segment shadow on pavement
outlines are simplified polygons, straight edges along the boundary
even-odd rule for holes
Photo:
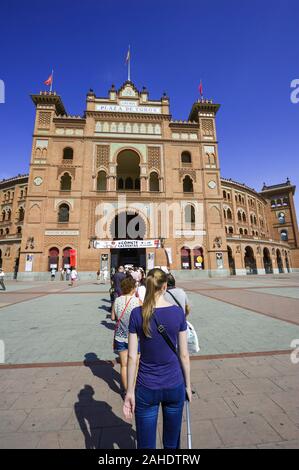
[[[108,403],[101,401],[94,400],[93,396],[95,392],[93,388],[89,385],[85,385],[78,393],[78,400],[74,405],[75,414],[85,439],[85,445],[87,449],[111,449],[115,448],[124,449],[132,449],[136,448],[136,434],[132,427],[132,425],[124,421],[113,413],[112,408]]]
[[[105,320],[101,321],[101,324],[107,328],[108,329],[114,331],[115,329],[115,324],[107,322],[108,321]]]
[[[111,390],[116,393],[121,394],[121,379],[120,375],[114,368],[112,362],[108,361],[101,361],[98,357],[94,352],[85,353],[84,366],[89,367],[94,376],[95,376],[107,383]]]
[[[105,311],[109,313],[111,313],[111,307],[109,307],[105,305],[102,305],[97,308]]]

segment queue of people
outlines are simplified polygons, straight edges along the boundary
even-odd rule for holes
[[[143,449],[156,447],[156,432],[158,415],[160,404],[163,411],[163,442],[164,448],[179,448],[183,409],[186,398],[191,402],[192,396],[190,378],[190,366],[187,339],[187,328],[186,315],[189,311],[188,299],[184,291],[175,286],[175,278],[170,274],[166,274],[161,268],[155,268],[149,271],[146,277],[144,271],[139,268],[126,269],[122,266],[112,275],[113,291],[113,302],[111,318],[116,322],[114,338],[114,351],[120,356],[121,374],[124,401],[123,410],[126,419],[131,419],[135,414],[137,437],[137,448]],[[178,357],[173,349],[178,349]]]

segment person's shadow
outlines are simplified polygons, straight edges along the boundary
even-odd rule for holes
[[[108,403],[94,400],[94,389],[90,385],[86,385],[78,392],[78,400],[74,405],[75,414],[82,432],[84,436],[86,449],[112,449],[116,448],[123,449],[136,449],[136,432],[132,429],[132,425],[124,421],[112,412],[112,408]]]
[[[93,375],[106,382],[112,391],[120,395],[122,390],[121,383],[121,377],[119,373],[115,370],[111,361],[101,361],[94,352],[90,352],[85,354],[85,358],[83,362],[86,367],[89,367]]]
[[[101,325],[105,326],[108,329],[112,331],[116,330],[115,329],[115,324],[113,323],[107,322],[106,320],[102,320],[101,323]],[[109,319],[108,315],[106,318],[108,317]]]
[[[109,313],[111,313],[111,307],[109,307],[106,305],[102,305],[98,307],[99,310],[103,310]]]

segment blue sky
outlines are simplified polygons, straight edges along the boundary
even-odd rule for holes
[[[118,87],[126,80],[125,54],[130,43],[132,51],[132,79],[139,89],[146,84],[152,98],[160,98],[165,90],[170,97],[171,111],[174,119],[187,119],[192,103],[198,98],[198,83],[202,79],[205,96],[221,104],[217,120],[221,174],[259,190],[263,183],[274,184],[285,181],[287,176],[299,186],[298,141],[299,104],[292,104],[290,99],[292,79],[299,78],[298,20],[299,16],[299,2],[295,0],[114,0],[53,0],[46,2],[31,0],[25,2],[1,0],[0,33],[1,46],[0,79],[4,80],[6,87],[6,103],[0,105],[0,179],[28,171],[34,115],[34,107],[28,95],[45,89],[43,83],[54,66],[55,73],[54,89],[61,95],[68,113],[83,114],[86,94],[91,86],[98,95],[105,95],[113,82]],[[299,187],[295,202],[299,212]]]

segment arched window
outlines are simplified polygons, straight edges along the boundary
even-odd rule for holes
[[[250,215],[250,221],[252,225],[253,223],[253,217],[251,213]]]
[[[18,226],[17,229],[17,234],[21,234],[22,232],[22,227]]]
[[[244,229],[244,235],[248,235],[248,230],[246,229]]]
[[[204,262],[203,249],[200,247],[196,247],[194,248],[193,249],[193,258],[194,268],[197,269],[204,269]]]
[[[23,221],[24,220],[24,216],[25,212],[23,207],[20,207],[19,210],[19,221]]]
[[[182,269],[191,269],[191,250],[187,247],[183,246],[181,249],[181,265]]]
[[[185,223],[190,223],[194,224],[195,222],[195,209],[193,205],[189,204],[187,205],[186,206],[184,211],[185,215]]]
[[[242,217],[243,222],[246,222],[246,216],[245,212],[243,212]]]
[[[278,220],[280,224],[284,224],[285,222],[285,214],[282,212],[281,211],[278,215]]]
[[[63,173],[65,174],[61,177],[60,184],[60,190],[63,191],[67,191],[71,190],[72,183],[72,179],[70,175],[67,173]]]
[[[242,215],[241,211],[238,211],[237,216],[238,214],[238,221],[242,221]]]
[[[230,220],[232,219],[232,213],[230,208],[228,208],[227,211],[227,219]]]
[[[159,191],[159,181],[158,174],[156,172],[152,172],[151,174],[150,172],[149,187],[150,191]]]
[[[271,207],[275,207],[276,205],[276,201],[275,200],[271,200]]]
[[[184,163],[190,164],[192,161],[191,157],[191,153],[187,151],[183,151],[181,155],[181,162]]]
[[[278,205],[282,205],[282,200],[281,199],[277,199],[276,204]]]
[[[227,191],[223,190],[223,198],[226,199],[226,192]]]
[[[243,235],[243,229],[241,227],[239,230],[240,235]]]
[[[123,178],[119,178],[118,181],[118,189],[122,189],[120,190],[124,189],[124,182]]]
[[[64,203],[59,206],[58,217],[58,222],[61,223],[69,222],[69,207],[68,205]]]
[[[228,229],[226,225],[225,227],[225,231],[226,235],[228,233]]]
[[[253,219],[255,226],[257,224],[257,220],[255,215],[254,215]]]
[[[230,194],[231,193],[227,193],[227,199],[230,200],[231,199]]]
[[[282,259],[280,250],[278,248],[276,251],[276,260],[279,273],[283,273],[284,272]]]
[[[2,212],[2,221],[5,221],[6,213],[6,212],[4,209]]]
[[[136,178],[135,181],[135,190],[140,190],[140,178]]]
[[[7,214],[7,220],[10,221],[11,219],[11,211],[12,210],[8,209]],[[24,219],[19,219],[22,220]]]
[[[133,188],[133,181],[131,177],[127,177],[129,178],[126,178],[125,183],[125,189],[127,189],[132,190]]]
[[[69,247],[65,247],[67,248],[64,248],[63,252],[62,267],[64,268],[71,267],[70,264],[70,250],[73,248]]]
[[[229,234],[233,234],[234,231],[232,226],[230,226],[228,230],[229,232]]]
[[[280,232],[280,237],[282,241],[288,241],[288,231],[285,229]]]
[[[105,171],[99,171],[97,177],[97,191],[106,191],[107,187],[107,180]]]
[[[238,198],[238,199],[241,204],[242,200],[241,196],[239,193]]]
[[[9,233],[9,228],[6,228],[5,231],[6,235],[10,234]]]
[[[71,147],[67,147],[63,149],[63,159],[69,159],[69,160],[73,159],[73,149]]]
[[[227,210],[223,209],[224,219],[226,219],[226,211]]]
[[[55,247],[53,247],[49,249],[48,260],[48,269],[50,270],[54,268],[54,269],[58,269],[59,261],[59,249]]]
[[[134,150],[127,149],[120,152],[117,157],[117,164],[116,173],[118,184],[118,189],[123,190],[140,190],[140,181],[136,185],[136,180],[140,180],[140,158],[138,154]],[[123,187],[121,187],[121,181],[120,183],[121,178],[123,181]]]
[[[188,193],[193,192],[193,182],[190,176],[188,175],[187,174],[183,180],[183,191],[184,193]]]

